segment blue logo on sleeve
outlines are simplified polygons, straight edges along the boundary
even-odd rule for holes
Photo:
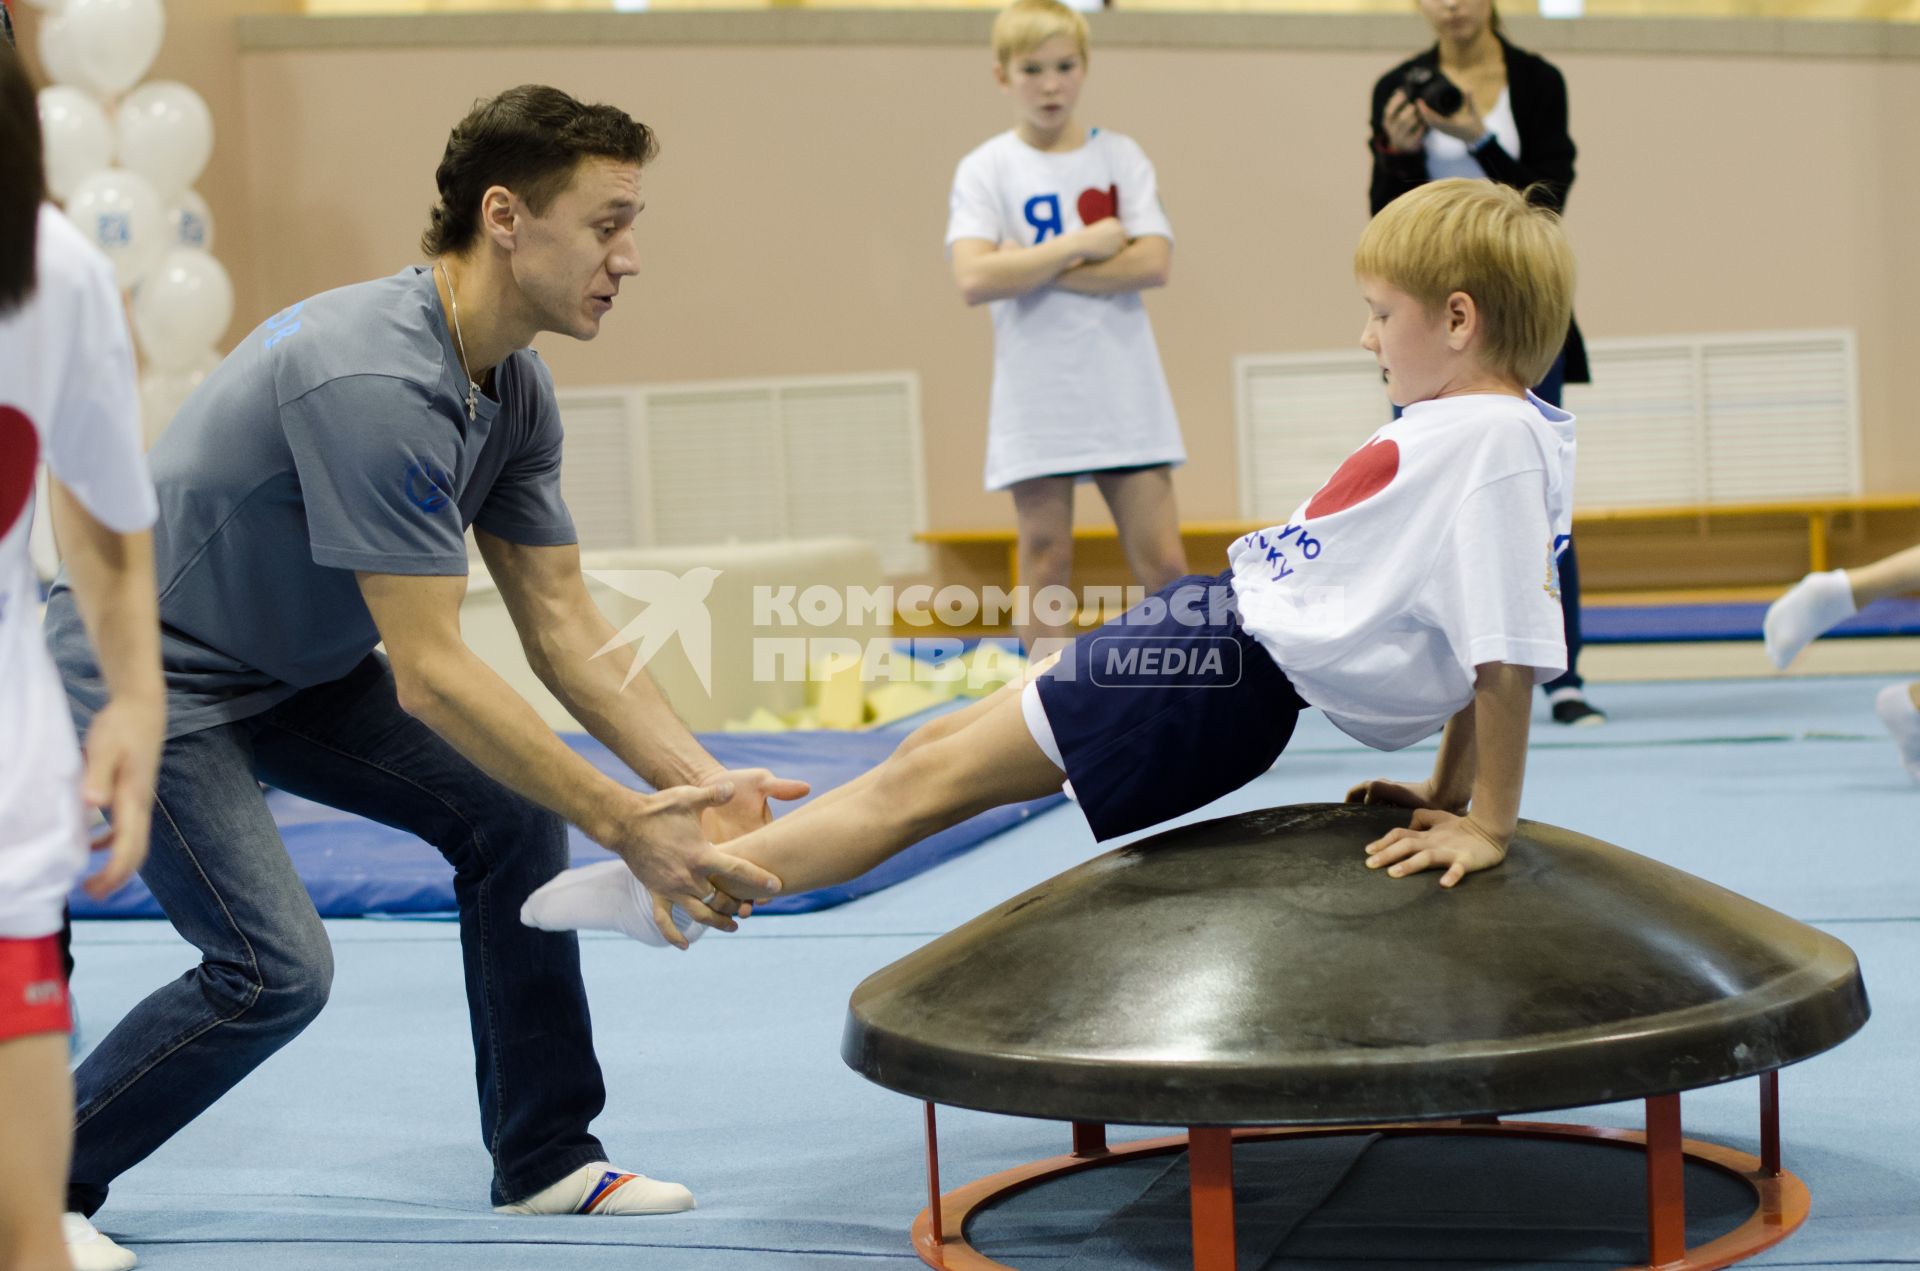
[[[282,341],[299,331],[301,326],[298,317],[306,302],[301,301],[266,320],[262,327],[270,333],[265,337],[263,348],[269,350]]]
[[[408,465],[405,476],[405,490],[409,501],[426,512],[437,513],[444,510],[452,503],[454,495],[452,474],[421,461],[416,461]]]

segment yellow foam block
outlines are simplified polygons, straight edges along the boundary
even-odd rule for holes
[[[781,717],[765,707],[757,707],[745,720],[729,720],[723,726],[723,732],[779,732],[786,731],[793,726]]]
[[[944,694],[937,691],[935,686],[908,682],[897,682],[876,686],[866,694],[868,723],[874,725],[883,725],[933,707],[950,698],[951,692]]]
[[[861,667],[858,659],[829,658],[818,663],[811,669],[810,704],[818,711],[818,727],[830,729],[857,729],[865,720],[865,687],[861,678]]]

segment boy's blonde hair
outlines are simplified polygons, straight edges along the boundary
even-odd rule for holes
[[[1016,0],[997,15],[992,31],[992,47],[998,63],[1003,69],[1012,58],[1031,52],[1055,36],[1065,35],[1073,38],[1083,64],[1088,60],[1089,28],[1084,15],[1057,0]]]
[[[1488,369],[1511,375],[1525,386],[1542,380],[1565,345],[1570,323],[1574,273],[1573,257],[1556,212],[1530,202],[1523,192],[1487,181],[1456,178],[1427,183],[1393,200],[1370,222],[1355,251],[1355,275],[1376,278],[1410,295],[1433,313],[1456,291],[1474,297],[1484,335],[1480,353]]]

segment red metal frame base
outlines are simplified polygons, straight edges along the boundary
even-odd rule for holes
[[[941,1194],[932,1183],[937,1205],[921,1212],[911,1229],[914,1248],[924,1263],[941,1271],[1014,1271],[971,1247],[966,1238],[967,1223],[975,1212],[996,1199],[1047,1180],[1131,1158],[1190,1150],[1195,1271],[1232,1271],[1235,1265],[1231,1145],[1236,1142],[1378,1133],[1398,1136],[1475,1134],[1514,1138],[1555,1140],[1639,1150],[1647,1155],[1649,1187],[1649,1260],[1621,1271],[1714,1271],[1744,1260],[1784,1240],[1806,1220],[1811,1199],[1805,1184],[1778,1165],[1777,1078],[1769,1073],[1762,1079],[1763,1159],[1727,1147],[1680,1137],[1679,1095],[1648,1099],[1648,1132],[1542,1122],[1441,1122],[1321,1128],[1237,1129],[1198,1127],[1188,1133],[1125,1144],[1095,1153],[1075,1153],[1019,1166]],[[1683,1170],[1686,1160],[1718,1169],[1749,1184],[1756,1196],[1755,1212],[1735,1230],[1692,1250],[1685,1249]],[[1088,1147],[1092,1126],[1075,1125],[1075,1146]],[[929,1104],[929,1164],[937,1170]]]

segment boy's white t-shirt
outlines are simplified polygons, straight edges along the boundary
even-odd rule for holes
[[[1020,297],[991,302],[996,346],[984,483],[993,491],[1033,477],[1185,461],[1178,424],[1144,304],[1139,293],[1087,297],[1049,285]],[[968,238],[1029,246],[1116,214],[1132,239],[1153,234],[1172,240],[1152,165],[1136,142],[1120,134],[1096,129],[1079,149],[1058,153],[1037,151],[1011,131],[993,138],[960,160],[953,182],[946,243]]]
[[[65,693],[43,643],[38,615],[38,587],[29,552],[35,473],[41,459],[95,519],[119,533],[151,527],[157,510],[140,443],[139,400],[131,345],[110,265],[50,203],[38,217],[36,289],[24,306],[0,318],[0,769],[0,939],[32,939],[60,930],[64,898],[88,861],[79,781],[82,767]]]
[[[1399,749],[1431,735],[1473,698],[1476,665],[1501,662],[1535,668],[1535,683],[1551,679],[1566,667],[1565,631],[1559,602],[1557,558],[1569,540],[1575,448],[1572,416],[1537,399],[1488,394],[1422,401],[1376,432],[1285,524],[1247,535],[1228,550],[1243,625],[1275,659],[1305,701],[1323,710],[1342,731],[1375,749]]]

